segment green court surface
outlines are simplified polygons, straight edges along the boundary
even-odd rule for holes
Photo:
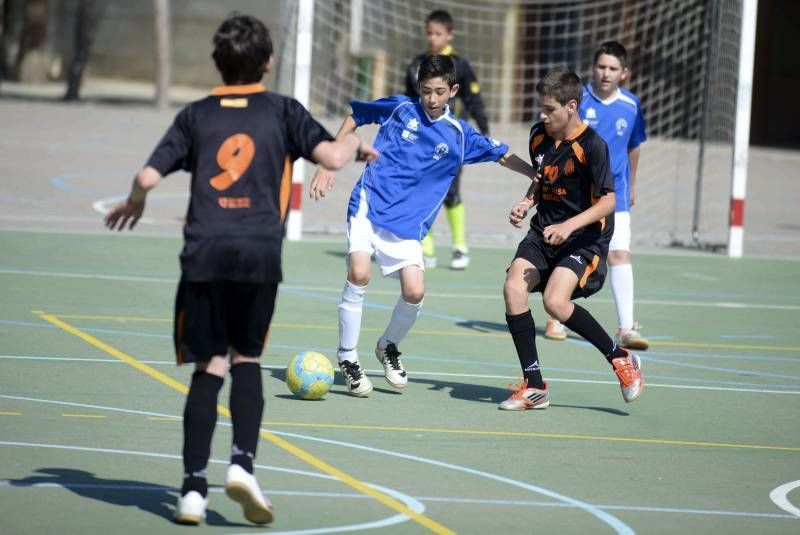
[[[367,292],[360,352],[376,388],[367,400],[348,396],[340,376],[324,400],[312,402],[293,399],[283,381],[285,365],[301,350],[318,350],[335,361],[338,300],[344,277],[343,241],[286,243],[284,278],[263,364],[266,407],[257,463],[260,483],[275,505],[276,521],[268,527],[251,526],[220,489],[231,443],[226,387],[223,391],[209,474],[212,489],[207,524],[194,529],[175,526],[170,520],[181,476],[181,413],[191,368],[174,366],[171,320],[180,240],[129,234],[83,234],[0,231],[0,518],[1,533],[315,533],[371,531],[381,533],[800,533],[800,262],[684,254],[636,255],[637,315],[653,345],[641,354],[647,386],[640,400],[625,405],[613,373],[598,352],[576,337],[560,343],[538,338],[541,361],[551,389],[552,405],[547,411],[507,412],[497,410],[520,368],[504,320],[501,287],[512,249],[473,249],[471,269],[461,273],[439,268],[428,272],[426,301],[417,324],[400,347],[411,381],[403,392],[386,385],[372,351],[399,293],[396,281],[375,276]],[[583,304],[611,331],[616,321],[609,287]],[[537,294],[530,299],[538,326],[546,320]]]

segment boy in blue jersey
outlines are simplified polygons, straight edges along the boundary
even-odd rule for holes
[[[641,143],[646,140],[645,123],[638,97],[619,85],[628,77],[627,54],[623,45],[615,41],[601,43],[595,54],[593,65],[593,82],[584,86],[582,102],[579,111],[582,120],[601,135],[609,147],[612,171],[615,179],[616,201],[614,234],[609,245],[608,259],[610,279],[618,316],[617,343],[625,348],[645,350],[649,347],[648,341],[640,334],[638,324],[634,321],[633,306],[634,283],[630,254],[631,233],[630,210],[635,202],[635,182]],[[546,337],[553,339],[564,339],[566,335],[564,328],[557,320],[551,319],[546,327]]]
[[[615,192],[606,143],[593,129],[581,122],[578,111],[582,98],[581,79],[569,70],[561,68],[549,72],[536,86],[542,108],[541,121],[532,127],[529,144],[531,160],[538,163],[541,179],[532,184],[523,200],[512,208],[508,220],[518,228],[531,208],[538,204],[527,235],[520,243],[507,273],[503,291],[506,308],[506,319],[523,373],[522,383],[513,387],[514,393],[499,405],[500,410],[546,409],[550,404],[549,387],[542,377],[535,340],[535,327],[528,301],[530,292],[542,292],[545,310],[595,346],[605,357],[617,375],[624,400],[630,403],[640,395],[644,387],[639,358],[616,344],[588,311],[572,301],[578,297],[587,297],[600,290],[604,281],[608,244],[614,231]]]
[[[272,505],[263,495],[253,470],[264,404],[259,356],[262,352],[272,316],[278,284],[281,279],[281,248],[291,184],[291,163],[300,156],[334,168],[342,167],[357,149],[372,160],[378,155],[352,135],[336,140],[294,99],[272,93],[259,83],[272,64],[272,42],[268,31],[258,19],[234,13],[222,23],[213,39],[214,51],[212,56],[225,84],[214,89],[209,96],[185,106],[134,180],[129,197],[106,214],[105,225],[111,229],[133,228],[143,213],[147,194],[165,176],[180,169],[192,172],[190,201],[184,231],[184,246],[181,256],[181,277],[175,308],[175,344],[178,363],[196,363],[185,405],[183,421],[184,442],[183,447],[184,478],[174,515],[177,523],[197,525],[205,519],[208,502],[207,467],[217,412],[217,398],[227,372],[231,374],[230,407],[233,432],[230,462],[225,479],[225,493],[242,505],[246,519],[261,525],[273,521]]]
[[[406,87],[405,94],[411,97],[420,97],[416,74],[423,59],[432,54],[443,54],[452,58],[456,68],[457,82],[460,88],[458,96],[464,106],[466,114],[458,114],[463,117],[468,114],[474,119],[481,133],[489,137],[489,125],[484,103],[480,93],[480,85],[467,58],[453,48],[452,43],[454,36],[454,20],[448,12],[443,10],[435,10],[425,18],[425,29],[428,45],[428,50],[414,58],[406,70]],[[469,266],[469,260],[465,228],[465,209],[460,193],[461,170],[452,182],[444,201],[444,207],[451,231],[452,239],[452,257],[450,265],[451,269],[462,270]],[[437,265],[433,234],[430,230],[422,241],[425,267],[429,269]],[[457,108],[455,99],[449,102],[452,112]]]
[[[383,275],[400,279],[401,292],[386,330],[377,342],[375,353],[384,368],[386,381],[397,389],[407,385],[407,376],[397,347],[415,322],[421,308],[424,294],[424,265],[421,242],[435,219],[455,175],[463,164],[494,161],[531,179],[535,171],[531,166],[510,152],[508,146],[482,135],[450,112],[448,102],[459,90],[452,58],[442,55],[430,55],[421,62],[418,78],[420,98],[398,95],[371,102],[351,101],[353,113],[344,120],[336,139],[353,132],[358,126],[374,123],[381,124],[374,143],[381,155],[378,160],[367,165],[351,194],[347,215],[348,254],[347,259],[348,272],[339,307],[339,336],[338,361],[350,394],[365,398],[372,390],[372,385],[360,366],[357,350],[365,291],[371,276],[371,258],[374,254]],[[334,175],[320,166],[311,183],[310,196],[317,201],[333,186]]]

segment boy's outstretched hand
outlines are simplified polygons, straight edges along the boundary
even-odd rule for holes
[[[104,220],[105,226],[111,230],[123,231],[128,224],[128,229],[132,230],[141,217],[143,213],[145,205],[145,201],[135,202],[129,198],[114,207],[105,215]]]
[[[321,166],[319,166],[312,179],[309,190],[309,197],[316,201],[317,201],[326,196],[326,192],[332,190],[335,182],[335,176],[333,172]]]
[[[520,202],[512,207],[511,211],[509,215],[509,221],[514,227],[518,228],[522,228],[522,222],[526,217],[530,207],[526,202]]]

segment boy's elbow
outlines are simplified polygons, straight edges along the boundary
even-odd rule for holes
[[[147,166],[139,171],[136,176],[136,181],[139,186],[146,191],[153,189],[157,185],[161,178],[161,174],[153,167]]]

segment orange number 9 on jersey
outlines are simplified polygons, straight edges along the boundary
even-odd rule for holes
[[[219,166],[224,171],[217,175],[210,180],[211,185],[216,189],[220,191],[224,191],[240,178],[247,170],[251,164],[255,153],[255,145],[251,137],[243,133],[238,133],[229,137],[223,142],[218,150],[216,158]]]

